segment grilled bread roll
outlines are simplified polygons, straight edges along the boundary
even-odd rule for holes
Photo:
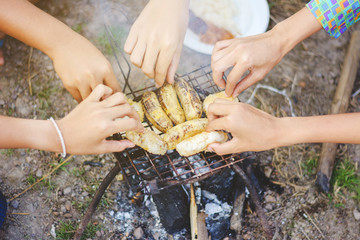
[[[203,132],[192,137],[186,139],[176,145],[176,149],[178,153],[182,156],[188,156],[196,154],[207,149],[207,146],[213,143],[223,143],[227,141],[228,139],[228,134],[222,131],[213,131],[211,132]]]
[[[199,118],[201,119],[196,119],[188,121],[185,122],[173,127],[167,131],[168,132],[163,135],[163,140],[167,143],[169,151],[170,150],[175,149],[177,144],[186,139],[204,131],[208,123],[208,119],[206,118]]]
[[[221,91],[223,92],[220,92],[208,95],[205,99],[203,103],[203,111],[207,114],[205,115],[209,114],[207,113],[209,105],[215,101],[215,99],[216,99],[220,98],[229,100],[234,101],[235,101],[238,99],[231,96],[232,97],[227,97],[225,93],[225,91]]]
[[[192,86],[183,79],[179,78],[175,80],[175,84],[174,84],[176,92],[178,96],[182,106],[185,114],[186,120],[191,120],[196,119],[201,117],[202,111],[202,104],[200,99],[197,93]]]
[[[176,94],[175,88],[170,84],[165,83],[167,84],[160,88],[157,94],[160,103],[163,109],[174,124],[177,125],[184,122],[185,120],[185,115],[183,110],[181,107]]]
[[[150,122],[159,130],[162,132],[167,132],[172,126],[173,128],[173,124],[172,122],[162,108],[159,102],[155,93],[153,92],[145,92],[142,97],[142,102],[144,109],[145,115]]]
[[[128,102],[134,109],[138,114],[140,118],[140,121],[143,122],[144,118],[144,113],[143,108],[140,102],[133,101],[132,99],[127,99]]]
[[[167,146],[166,144],[159,135],[148,129],[145,129],[143,133],[139,133],[135,131],[127,131],[126,134],[126,138],[128,139],[138,146],[149,152],[153,154],[163,155],[165,154],[167,150]]]

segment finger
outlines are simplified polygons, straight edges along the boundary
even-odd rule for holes
[[[213,103],[209,105],[208,110],[208,116],[209,120],[213,118],[217,118],[217,116],[224,116],[229,114],[229,111],[231,111],[231,107],[228,106],[230,105],[218,103]]]
[[[156,64],[155,77],[156,87],[161,87],[163,84],[165,80],[169,67],[170,64],[174,55],[174,51],[162,50],[161,50],[159,54],[158,59]]]
[[[121,92],[122,90],[120,85],[116,78],[114,73],[111,68],[109,73],[105,76],[104,80],[104,84],[107,86],[108,86],[112,89],[114,93],[117,92]]]
[[[234,90],[233,96],[235,97],[239,95],[241,92],[245,90],[252,85],[260,80],[261,80],[261,78],[259,74],[256,74],[255,70],[253,69],[247,76],[238,83]]]
[[[131,54],[133,51],[133,50],[137,43],[138,39],[137,34],[135,34],[135,30],[137,30],[133,27],[132,27],[129,34],[124,46],[124,50],[127,54]]]
[[[130,59],[133,64],[138,67],[141,68],[143,63],[143,59],[146,51],[146,43],[142,41],[138,41],[131,54]]]
[[[211,58],[211,63],[215,63],[225,56],[229,56],[228,55],[230,52],[231,54],[232,48],[224,48],[222,49],[221,49],[217,51],[213,51]]]
[[[224,79],[223,80],[224,73],[229,67],[233,66],[234,62],[234,60],[232,60],[230,55],[226,55],[216,62],[211,62],[212,73],[215,84],[222,88],[225,88],[227,83],[226,83]]]
[[[112,93],[112,89],[102,84],[100,84],[96,86],[96,87],[91,93],[87,99],[89,99],[89,101],[98,102],[104,95],[108,95]]]
[[[120,152],[126,149],[126,148],[130,148],[135,146],[136,145],[132,142],[128,140],[119,140],[121,141],[113,140],[105,140],[101,148],[102,148],[102,152],[105,153],[116,152]]]
[[[80,92],[76,89],[67,89],[68,91],[78,103],[80,103],[82,99],[81,98]]]
[[[143,63],[141,68],[145,75],[149,77],[150,78],[154,78],[155,76],[155,69],[156,63],[159,53],[158,49],[153,48],[149,49],[149,47],[146,51]]]
[[[209,122],[206,128],[206,130],[207,132],[219,130],[224,130],[228,131],[228,128],[226,118],[222,117],[216,119],[209,121]]]
[[[167,81],[169,84],[173,84],[174,82],[175,74],[179,64],[181,55],[182,47],[179,47],[176,51],[174,56],[169,67],[167,74]]]
[[[221,144],[217,143],[210,144],[208,147],[208,150],[214,152],[215,152],[219,155],[223,155],[233,153],[235,153],[235,148],[237,147],[234,139],[231,140]]]
[[[127,103],[127,100],[124,94],[119,92],[116,93],[103,100],[102,102],[104,106],[109,108],[114,106],[122,104]]]
[[[233,39],[228,39],[230,40],[224,40],[216,42],[215,47],[214,45],[213,53],[229,46],[230,46],[233,41]]]
[[[244,73],[247,71],[248,67],[239,63],[237,63],[231,71],[227,78],[226,86],[225,91],[226,95],[231,96],[233,95],[235,87],[240,80]]]
[[[143,131],[144,129],[144,128],[140,121],[132,118],[123,118],[125,119],[120,119],[112,122],[112,125],[110,125],[109,129],[112,130],[110,134],[112,134],[127,131]]]
[[[81,87],[79,91],[81,96],[82,101],[83,100],[87,98],[90,94],[91,92],[91,90],[90,86],[84,86],[82,87]]]
[[[109,109],[111,118],[114,120],[114,119],[118,119],[123,118],[126,116],[130,118],[133,118],[139,121],[140,121],[140,118],[137,112],[133,109],[131,105],[127,104],[123,104],[111,108]]]

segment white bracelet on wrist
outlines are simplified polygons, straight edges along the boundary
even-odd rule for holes
[[[55,121],[51,116],[48,120],[50,120],[53,124],[59,136],[63,152],[62,151],[61,155],[64,159],[66,156],[66,152],[65,143],[61,132],[59,128],[58,127],[57,123]]]

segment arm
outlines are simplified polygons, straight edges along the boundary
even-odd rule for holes
[[[90,93],[98,84],[103,83],[111,88],[115,91],[121,91],[120,86],[115,77],[110,64],[100,51],[93,46],[88,40],[75,32],[63,23],[39,9],[25,0],[0,0],[0,30],[35,48],[39,49],[46,54],[53,60],[55,69],[62,80],[65,87],[78,102],[87,97]]]
[[[127,102],[125,96],[121,93],[116,93],[101,101],[101,99],[111,94],[112,90],[104,85],[98,85],[88,98],[78,105],[75,109],[62,119],[56,122],[63,136],[67,152],[74,154],[95,154],[121,151],[128,147],[134,147],[133,143],[127,140],[118,141],[106,140],[106,138],[116,133],[131,130],[143,131],[143,127],[137,114]],[[62,150],[60,139],[54,127],[50,121],[42,120],[31,120],[0,116],[0,148],[29,148],[57,152],[61,152]]]
[[[300,143],[319,143],[326,142],[360,144],[360,113],[353,113],[306,117],[293,117],[277,118],[247,104],[241,103],[236,103],[221,99],[217,99],[214,104],[209,105],[209,123],[207,129],[208,131],[217,130],[225,130],[231,132],[233,139],[223,144],[213,144],[208,147],[213,151],[221,155],[231,153],[250,151],[261,151],[283,146],[287,146]]]
[[[212,53],[211,64],[214,82],[220,87],[225,88],[226,94],[236,96],[241,92],[250,86],[262,79],[286,54],[300,42],[321,29],[321,25],[307,8],[304,8],[287,19],[279,23],[271,30],[263,34],[242,38],[221,41],[216,44]],[[225,71],[234,65],[234,67],[228,76],[226,84],[222,78]],[[249,74],[239,82],[241,78],[249,69]]]
[[[150,78],[154,78],[157,86],[161,87],[166,79],[170,84],[174,82],[175,73],[179,63],[184,38],[188,22],[189,8],[189,0],[150,0],[133,25],[125,44],[124,51],[130,55],[130,59],[132,63],[140,68]]]

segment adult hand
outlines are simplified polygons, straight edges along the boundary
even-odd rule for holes
[[[188,21],[188,10],[189,0],[150,0],[133,25],[125,44],[124,51],[130,55],[131,62],[138,67],[149,77],[155,79],[157,87],[162,86],[166,78],[169,83],[173,83],[176,70],[179,64],[182,47]]]
[[[237,153],[247,151],[258,151],[267,150],[276,147],[277,141],[276,142],[277,134],[277,118],[274,117],[250,105],[242,103],[237,103],[232,101],[221,99],[216,99],[214,103],[209,106],[208,115],[209,123],[206,130],[208,131],[221,130],[225,130],[231,133],[233,138],[229,141],[222,144],[215,143],[208,146],[208,151],[215,151],[217,154],[222,155],[232,153]]]
[[[270,31],[263,34],[247,37],[221,41],[217,42],[213,50],[211,60],[211,66],[213,73],[213,80],[219,87],[224,88],[227,95],[231,95],[235,97],[244,90],[253,84],[264,78],[265,75],[281,60],[284,55],[282,50],[281,41],[279,41],[277,35]],[[233,67],[227,78],[226,83],[223,78],[224,73],[229,67]],[[241,77],[249,71],[247,75],[240,81]]]
[[[131,141],[125,140],[118,141],[112,140],[106,140],[106,138],[116,133],[132,130],[139,131],[143,131],[143,127],[136,112],[128,103],[124,94],[118,92],[110,96],[112,89],[101,84],[96,87],[90,95],[65,117],[58,121],[58,125],[63,135],[66,147],[68,153],[77,154],[97,154],[111,152],[119,152],[129,147],[135,146]]]
[[[101,52],[85,38],[77,34],[75,37],[71,39],[64,45],[57,47],[52,56],[55,69],[62,81],[65,87],[78,102],[80,102],[90,95],[97,85],[103,84],[111,88],[115,92],[121,91],[121,87],[116,79],[111,66],[109,62]]]

